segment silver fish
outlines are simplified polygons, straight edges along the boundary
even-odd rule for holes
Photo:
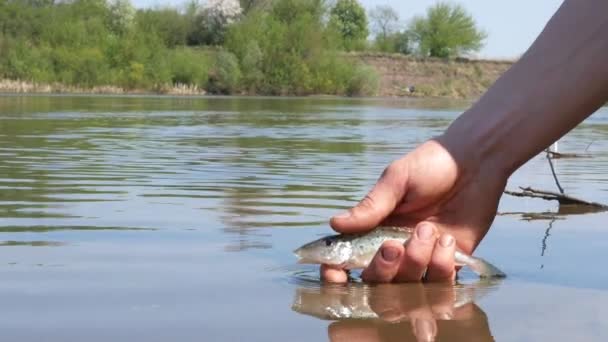
[[[343,234],[327,236],[303,245],[294,251],[301,264],[317,264],[338,265],[345,269],[366,268],[383,243],[388,240],[393,240],[405,243],[413,233],[413,229],[404,227],[385,227],[381,226],[369,232],[361,234]],[[481,278],[499,278],[506,277],[506,274],[496,267],[483,259],[468,255],[457,249],[455,253],[455,261],[457,266],[467,266]]]

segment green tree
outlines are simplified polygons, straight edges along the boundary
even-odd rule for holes
[[[462,5],[440,2],[428,9],[426,17],[416,17],[413,19],[409,30],[414,41],[417,45],[419,53],[424,56],[447,58],[453,57],[472,52],[479,51],[483,45],[483,41],[488,36],[485,32],[477,28],[473,18],[465,9]]]
[[[186,42],[188,34],[192,31],[193,20],[190,20],[187,15],[183,15],[173,8],[163,8],[161,9],[152,9],[140,10],[138,14],[138,20],[140,28],[149,32],[155,32],[165,43],[169,47],[174,47],[180,45],[184,45]]]
[[[369,34],[367,17],[364,9],[357,0],[338,0],[335,5],[330,11],[330,26],[338,32],[341,36],[346,50],[357,50],[362,48],[365,46],[365,42]]]

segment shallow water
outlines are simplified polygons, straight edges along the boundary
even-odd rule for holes
[[[491,341],[567,340],[604,341],[608,336],[608,273],[604,267],[608,254],[607,213],[567,214],[553,202],[503,196],[496,221],[476,253],[499,266],[510,276],[497,284],[481,284],[466,270],[462,272],[462,288],[403,285],[368,287],[358,283],[338,288],[319,285],[316,267],[297,265],[291,251],[302,243],[331,232],[326,221],[332,214],[359,201],[389,162],[444,129],[468,104],[464,103],[395,100],[283,99],[49,96],[0,96],[0,300],[2,304],[0,326],[5,339],[29,341],[49,340],[66,341],[86,340],[277,341],[393,341],[414,340],[430,328],[441,341]],[[559,142],[560,152],[588,153],[586,158],[554,160],[561,184],[569,194],[608,204],[608,110],[604,107]],[[519,170],[509,182],[508,189],[524,186],[556,190],[546,159],[539,155]],[[327,307],[354,307],[382,317],[357,320],[326,320]],[[453,307],[462,298],[466,303]]]

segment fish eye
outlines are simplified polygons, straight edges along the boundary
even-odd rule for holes
[[[325,242],[326,246],[331,246],[332,242],[332,240],[328,239],[326,239]]]

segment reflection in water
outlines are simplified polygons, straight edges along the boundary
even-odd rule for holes
[[[49,247],[62,246],[67,244],[63,242],[53,241],[2,241],[4,242],[0,242],[0,246],[21,246],[42,247]]]
[[[553,225],[556,220],[555,216],[554,218],[550,219],[542,241],[541,256],[544,256],[547,248],[547,242],[549,235],[550,237],[550,232],[553,227]],[[544,264],[541,264],[540,269],[544,268]]]
[[[474,303],[498,287],[500,280],[486,280],[471,284],[450,285],[436,284],[386,284],[371,286],[361,284],[310,286],[301,286],[297,288],[292,308],[296,312],[325,320],[337,321],[329,324],[328,331],[331,341],[405,341],[410,340],[427,341],[431,340],[468,341],[493,341],[487,317],[481,308]]]

